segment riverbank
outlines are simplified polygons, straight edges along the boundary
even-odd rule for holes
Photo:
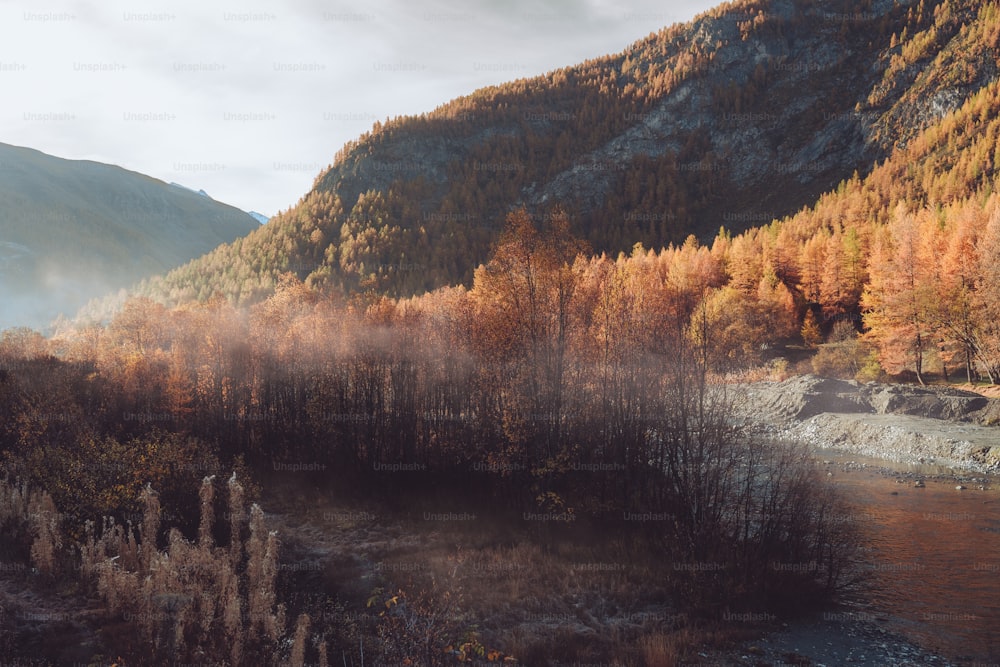
[[[927,651],[917,645],[881,626],[881,620],[865,612],[828,612],[783,623],[757,639],[725,651],[707,650],[699,654],[702,661],[688,663],[705,667],[759,667],[766,664],[773,667],[798,666],[829,667],[848,665],[855,667],[953,667],[953,663],[942,657]]]
[[[961,488],[986,489],[991,481],[985,477],[1000,472],[1000,398],[964,389],[850,382],[805,375],[778,382],[760,382],[738,386],[737,410],[748,426],[756,433],[779,439],[807,444],[834,478],[863,471],[892,478],[904,488],[934,480]],[[955,664],[893,631],[894,625],[877,613],[829,612],[806,618],[791,619],[772,629],[762,629],[762,637],[725,651],[705,650],[702,665],[946,665]],[[864,461],[846,460],[855,456]]]
[[[970,473],[995,474],[1000,472],[1000,399],[965,390],[948,387],[922,387],[871,383],[865,384],[806,375],[779,382],[761,382],[739,386],[738,410],[745,422],[754,430],[779,439],[805,443],[816,449],[834,449],[905,464],[934,463]]]

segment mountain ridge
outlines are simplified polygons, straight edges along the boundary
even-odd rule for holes
[[[556,206],[568,212],[576,233],[589,241],[596,252],[617,253],[640,243],[649,248],[681,242],[690,233],[707,243],[722,226],[738,232],[798,213],[857,174],[864,176],[997,77],[995,39],[989,35],[996,3],[981,6],[970,1],[833,3],[783,0],[749,0],[726,4],[686,24],[669,27],[616,53],[532,78],[478,90],[423,115],[376,123],[371,131],[342,148],[299,203],[238,244],[231,244],[140,287],[140,292],[165,300],[206,299],[217,291],[238,302],[252,302],[266,296],[286,271],[313,286],[405,296],[452,284],[469,284],[474,267],[485,259],[509,211],[522,205],[541,217]]]
[[[0,144],[0,237],[6,250],[0,260],[0,299],[4,304],[0,327],[19,325],[44,327],[59,314],[73,315],[87,300],[133,284],[144,277],[173,268],[259,226],[248,214],[189,189],[169,185],[152,177],[117,166],[89,160],[66,160],[31,148]]]

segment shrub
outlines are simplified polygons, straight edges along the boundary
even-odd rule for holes
[[[156,493],[148,485],[140,497],[144,510],[137,537],[132,525],[118,523],[106,516],[98,538],[93,523],[87,523],[85,543],[81,546],[83,574],[93,579],[111,614],[121,614],[139,641],[131,649],[162,662],[191,661],[215,661],[236,664],[262,664],[274,657],[284,636],[284,606],[276,603],[275,582],[279,548],[276,532],[266,530],[262,509],[253,504],[249,516],[249,536],[245,545],[214,547],[211,535],[214,490],[212,477],[203,479],[201,489],[202,513],[198,542],[189,542],[176,527],[169,531],[164,552],[157,547],[160,502]],[[234,477],[229,480],[231,511],[242,498],[242,487]],[[233,537],[239,539],[245,526],[232,523]],[[241,522],[247,513],[241,508],[231,514]]]
[[[736,397],[724,386],[710,385],[694,363],[670,370],[673,384],[668,415],[656,426],[657,454],[647,471],[649,486],[628,510],[670,516],[670,521],[650,522],[646,535],[675,563],[677,596],[696,612],[715,613],[726,607],[783,605],[809,591],[814,599],[836,591],[847,563],[855,554],[859,536],[831,520],[843,500],[821,479],[806,447],[758,438],[732,419]],[[815,563],[815,567],[773,567],[777,564]]]
[[[0,530],[5,538],[0,543],[0,557],[8,559],[25,554],[30,542],[30,536],[28,528],[30,514],[29,507],[31,494],[26,483],[19,483],[0,478]]]
[[[13,482],[0,478],[0,532],[4,537],[0,551],[0,557],[28,557],[36,571],[50,579],[59,572],[59,551],[63,545],[61,528],[62,518],[52,498],[47,492],[29,488],[26,482]]]
[[[811,362],[813,372],[820,376],[848,379],[854,378],[860,381],[870,381],[878,379],[882,373],[877,354],[859,338],[851,322],[841,321],[836,323],[826,343],[820,345]]]
[[[305,660],[306,644],[311,620],[308,614],[303,613],[299,617],[297,622],[291,651],[290,662],[291,667],[303,667]]]
[[[88,435],[67,446],[37,446],[28,448],[17,456],[8,456],[8,466],[34,487],[49,490],[56,504],[66,516],[71,536],[78,539],[83,536],[77,530],[87,519],[108,515],[137,524],[144,506],[140,496],[147,483],[159,490],[158,497],[164,512],[176,523],[198,515],[197,499],[189,491],[206,472],[218,470],[221,466],[210,446],[197,439],[163,431],[154,432],[124,442],[112,436],[100,437]],[[183,530],[193,529],[194,525],[182,525]]]
[[[41,573],[49,577],[56,575],[56,552],[62,545],[62,539],[60,527],[61,517],[57,510],[52,498],[46,491],[30,495],[28,513],[33,535],[33,540],[30,551],[32,565]]]

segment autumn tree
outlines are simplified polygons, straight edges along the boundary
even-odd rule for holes
[[[820,279],[818,302],[821,304],[824,318],[831,319],[844,314],[857,312],[866,277],[864,270],[866,257],[861,238],[856,228],[851,228],[841,231],[840,225],[836,225],[826,242],[824,267]]]
[[[925,381],[925,363],[927,356],[933,349],[930,308],[932,297],[931,286],[927,278],[929,261],[921,244],[921,234],[933,234],[934,219],[926,214],[919,218],[901,206],[896,209],[892,223],[880,231],[876,238],[869,264],[870,281],[863,296],[867,336],[878,348],[882,365],[892,374],[911,368],[922,385]]]
[[[837,262],[835,257],[828,260],[828,238],[822,233],[813,236],[803,245],[801,252],[801,277],[799,288],[808,303],[820,303],[822,298],[824,278]]]
[[[957,211],[953,211],[947,227],[940,230],[937,244],[940,251],[935,256],[939,266],[930,311],[935,326],[941,332],[942,364],[957,359],[965,368],[967,381],[972,382],[975,365],[981,361],[983,330],[982,312],[976,308],[976,282],[978,275],[979,261],[977,243],[982,213],[974,204],[968,203]]]
[[[1000,379],[1000,268],[996,259],[1000,256],[1000,204],[994,195],[987,210],[988,221],[977,243],[978,259],[975,286],[976,290],[972,302],[978,314],[980,326],[979,351],[978,357],[991,383],[996,384]]]
[[[822,341],[823,337],[816,316],[812,309],[808,309],[805,315],[802,327],[800,332],[804,343],[809,347],[814,347]]]
[[[509,214],[507,226],[489,262],[476,271],[473,296],[494,319],[494,326],[506,332],[507,342],[518,361],[518,378],[525,403],[509,417],[523,429],[524,455],[528,461],[534,461],[538,455],[551,456],[555,453],[561,428],[567,345],[573,323],[570,308],[577,282],[572,263],[585,246],[570,233],[568,217],[558,211],[546,220],[546,226],[540,230],[526,210],[520,209]]]

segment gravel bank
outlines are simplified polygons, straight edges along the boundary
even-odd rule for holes
[[[943,387],[917,387],[905,385],[863,384],[806,375],[779,382],[762,382],[741,386],[740,412],[745,421],[755,429],[776,437],[804,442],[817,448],[832,448],[901,463],[931,462],[975,473],[1000,473],[1000,419],[1000,400],[967,391]]]

